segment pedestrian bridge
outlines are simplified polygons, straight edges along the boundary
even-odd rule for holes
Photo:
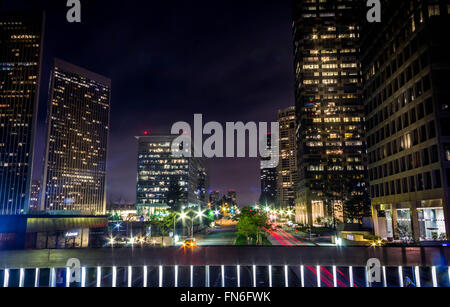
[[[331,247],[233,247],[202,247],[194,249],[174,248],[122,248],[74,250],[57,250],[11,251],[0,252],[0,286],[7,287],[450,287],[450,270],[449,265],[450,249],[445,247],[401,248]],[[378,259],[381,265],[379,269],[380,278],[379,282],[371,282],[371,272],[366,266],[369,259]],[[80,263],[79,269],[67,268],[69,259],[78,259]],[[73,278],[77,274],[80,279]]]

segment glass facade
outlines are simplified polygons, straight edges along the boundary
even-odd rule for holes
[[[106,210],[106,171],[107,149],[109,131],[111,80],[76,66],[60,60],[55,60],[51,83],[48,118],[47,143],[44,176],[44,185],[42,203],[43,209],[47,211],[73,211],[85,214],[104,214]]]
[[[439,32],[450,26],[450,16],[447,9],[450,1],[414,1],[388,1],[382,6],[386,13],[385,21],[378,24],[368,24],[363,28],[362,55],[365,106],[367,111],[367,134],[370,188],[376,235],[386,236],[382,210],[386,209],[392,211],[392,225],[393,231],[388,238],[395,239],[405,238],[405,231],[414,241],[444,239],[449,234],[448,219],[448,195],[450,168],[448,157],[448,141],[450,133],[448,101],[450,96],[448,90],[449,60],[446,50],[446,37]]]
[[[199,207],[204,208],[207,203],[207,193],[209,185],[207,168],[203,159],[199,158],[180,158],[172,156],[172,151],[171,149],[175,136],[143,136],[138,138],[138,162],[137,203],[138,215],[149,219],[154,214],[165,212],[170,206]],[[175,182],[175,188],[182,190],[180,194],[177,198],[181,204],[169,204],[169,199],[168,194],[175,191],[170,191]]]
[[[6,215],[11,214],[22,214],[27,212],[29,205],[29,199],[32,171],[34,140],[37,112],[41,66],[41,52],[43,37],[43,15],[31,15],[0,12],[0,158],[0,214]]]
[[[277,202],[282,207],[294,207],[295,203],[295,190],[297,179],[297,170],[298,166],[297,163],[296,124],[295,107],[291,107],[284,110],[279,110],[279,117],[278,121],[280,126],[280,159],[277,171]]]
[[[261,158],[261,194],[260,201],[261,205],[266,206],[275,206],[277,199],[277,167],[274,163],[270,162],[272,157],[267,158]],[[273,153],[271,143],[271,139],[269,136],[267,139],[267,145],[266,150]]]
[[[303,224],[322,224],[321,219],[331,217],[343,219],[343,201],[366,188],[366,166],[364,134],[364,108],[361,95],[361,69],[359,61],[359,51],[360,29],[358,23],[358,5],[355,1],[310,0],[308,1],[294,1],[294,40],[296,83],[296,106],[298,130],[298,187],[296,203],[296,221]]]

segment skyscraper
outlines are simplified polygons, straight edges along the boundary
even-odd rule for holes
[[[165,213],[171,206],[178,209],[199,207],[204,208],[207,203],[207,193],[209,186],[209,178],[204,159],[198,158],[180,158],[172,155],[172,143],[177,136],[167,135],[169,136],[143,136],[137,137],[138,143],[137,205],[138,215],[148,218],[159,213]]]
[[[227,197],[230,203],[230,206],[236,206],[238,203],[237,198],[237,194],[236,190],[232,189],[230,189],[227,194]]]
[[[209,204],[210,206],[215,208],[220,207],[221,203],[221,198],[220,191],[214,191],[214,190],[210,192],[209,197]]]
[[[449,204],[450,174],[450,63],[448,53],[448,34],[443,32],[450,30],[450,1],[422,1],[383,1],[382,23],[374,25],[367,24],[363,29],[362,59],[364,83],[364,99],[368,114],[367,123],[367,135],[370,185],[375,233],[384,238],[428,240],[450,237],[450,208]]]
[[[261,195],[259,201],[261,205],[266,206],[275,206],[277,199],[277,165],[273,161],[270,156],[266,158],[261,158]],[[266,150],[273,153],[271,143],[271,137],[267,137],[267,145]]]
[[[359,53],[359,34],[358,15],[360,2],[353,1],[321,0],[295,0],[294,5],[294,39],[296,86],[296,106],[298,130],[298,163],[299,167],[296,206],[296,222],[304,224],[324,224],[326,220],[343,219],[343,202],[350,197],[354,188],[358,189],[365,184],[366,175],[364,133],[364,109],[361,97],[361,87]]]
[[[44,19],[42,14],[38,15],[19,13],[0,12],[0,214],[22,214],[27,212],[29,204],[30,188],[32,176],[34,140],[35,135],[41,73],[43,30]]]
[[[280,159],[277,171],[277,202],[282,207],[295,207],[295,197],[298,167],[297,163],[296,124],[296,118],[295,107],[291,107],[279,111],[278,120],[280,127]]]
[[[110,116],[110,106],[111,80],[92,72],[61,60],[56,59],[52,73],[48,115],[47,145],[45,159],[42,200],[43,209],[49,211],[80,211],[85,214],[103,214],[106,209],[106,166]]]

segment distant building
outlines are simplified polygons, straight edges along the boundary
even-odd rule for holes
[[[138,219],[137,214],[136,205],[134,204],[124,202],[120,201],[122,202],[113,202],[108,204],[107,207],[106,214],[111,217],[114,218],[119,218],[125,221],[134,221]]]
[[[295,207],[295,198],[298,167],[297,163],[296,117],[295,107],[290,107],[279,111],[278,121],[280,126],[280,159],[277,171],[277,203],[282,207]]]
[[[34,211],[39,211],[40,208],[39,203],[41,199],[41,181],[39,180],[33,180],[32,182],[30,195],[29,210],[29,211],[33,212]]]
[[[41,75],[43,32],[44,27],[43,14],[19,13],[10,13],[2,11],[0,15],[0,215],[12,215],[23,214],[28,211],[32,177],[34,146]]]
[[[367,121],[367,135],[369,163],[370,190],[375,233],[384,238],[426,240],[450,238],[450,77],[450,62],[448,46],[450,23],[450,1],[425,1],[413,0],[411,1],[387,1],[383,6],[383,23],[363,26],[362,62],[363,68],[365,105],[368,112]]]
[[[155,214],[166,212],[170,207],[168,201],[168,197],[171,187],[175,182],[181,190],[179,201],[181,203],[175,205],[187,208],[204,208],[207,204],[207,193],[209,186],[209,178],[207,168],[204,159],[198,158],[179,158],[173,157],[171,149],[175,136],[142,136],[137,137],[138,143],[138,165],[137,188],[137,210],[139,216],[143,216],[147,218]]]
[[[211,207],[216,207],[221,205],[221,196],[220,191],[214,191],[214,190],[210,192],[209,197],[209,203]]]
[[[270,157],[265,158],[261,158],[261,195],[259,201],[261,205],[266,206],[272,206],[276,205],[277,197],[277,166],[274,162],[267,167],[266,163],[272,163],[272,161],[277,160]],[[271,143],[271,139],[269,136],[267,139],[267,149],[269,152],[272,148]]]
[[[238,205],[237,194],[236,190],[232,189],[228,191],[227,196],[228,201],[230,206],[234,206]]]
[[[105,214],[106,208],[106,168],[110,115],[111,80],[92,72],[61,60],[55,59],[51,78],[48,117],[47,144],[45,158],[42,200],[42,209],[48,211],[79,211],[85,214]]]

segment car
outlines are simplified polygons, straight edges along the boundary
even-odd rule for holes
[[[195,238],[189,238],[185,240],[183,245],[184,247],[193,248],[197,246],[196,243],[196,242]]]

